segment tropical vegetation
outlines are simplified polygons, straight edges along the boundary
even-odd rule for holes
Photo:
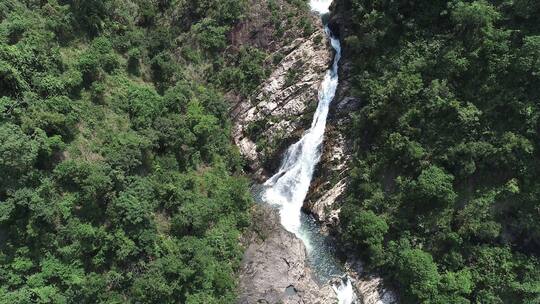
[[[338,13],[348,22],[342,35],[346,55],[353,63],[352,93],[360,98],[363,107],[353,115],[354,122],[349,135],[356,143],[349,197],[342,211],[341,241],[367,261],[369,267],[383,273],[399,290],[403,303],[540,303],[540,183],[537,178],[540,174],[540,2],[527,0],[441,0],[419,1],[343,0],[337,3]]]
[[[258,50],[241,50],[235,74],[217,77],[229,81],[223,84],[209,76],[234,65],[223,52],[229,44],[227,34],[243,18],[247,0],[156,1],[136,0],[3,0],[0,4],[0,303],[235,303],[236,274],[242,254],[239,238],[241,231],[248,226],[251,201],[247,180],[241,176],[242,163],[237,149],[231,144],[227,101],[222,92],[236,87],[239,77],[245,82],[245,90],[255,86],[262,58]]]

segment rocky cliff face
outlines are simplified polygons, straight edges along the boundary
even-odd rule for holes
[[[263,181],[279,167],[281,154],[290,144],[300,138],[304,130],[309,128],[317,103],[318,88],[333,57],[330,45],[326,41],[322,25],[318,16],[308,15],[308,19],[314,31],[308,34],[293,27],[278,39],[275,24],[268,21],[271,17],[264,1],[253,1],[248,18],[233,31],[232,39],[233,43],[254,45],[267,51],[274,60],[271,74],[249,98],[231,98],[237,101],[230,112],[233,122],[233,138],[246,160],[247,170],[257,181]],[[319,286],[313,278],[307,263],[306,249],[302,241],[280,225],[278,212],[268,207],[256,205],[253,212],[253,226],[245,237],[244,242],[246,250],[239,275],[239,294],[238,303],[310,303],[331,304],[336,303],[337,299],[331,285]],[[291,15],[286,1],[274,1],[281,11],[289,11],[283,15]]]
[[[342,50],[342,57],[339,64],[339,83],[334,100],[331,105],[326,129],[323,154],[304,205],[304,210],[312,215],[323,225],[323,229],[331,230],[336,227],[339,221],[340,204],[347,188],[349,171],[351,167],[352,144],[351,135],[347,131],[351,123],[351,114],[361,107],[361,100],[351,93],[352,68],[350,59],[352,55],[345,46]],[[328,25],[334,34],[338,35],[341,40],[348,34],[346,13],[339,5],[341,1],[334,1],[331,8],[331,15],[328,21]],[[342,46],[346,45],[342,41]]]
[[[353,97],[348,96],[340,98],[339,91],[344,89],[340,79],[340,85],[330,111],[328,120],[323,153],[320,163],[316,171],[307,197],[303,207],[306,212],[310,213],[323,225],[323,229],[331,229],[336,227],[339,221],[340,203],[345,193],[348,183],[348,176],[350,168],[351,156],[351,141],[347,133],[347,129],[350,122],[350,113],[359,107],[359,100]]]
[[[317,22],[318,30],[308,37],[299,37],[279,50],[284,56],[274,69],[269,78],[265,80],[258,90],[252,97],[237,104],[232,113],[234,123],[233,132],[234,141],[247,161],[250,171],[256,178],[263,179],[279,165],[279,158],[282,151],[291,143],[300,138],[304,130],[309,127],[313,113],[317,105],[317,94],[319,86],[330,63],[332,58],[331,48],[326,44],[320,21]]]
[[[311,20],[315,26],[315,32],[307,36],[297,33],[281,43],[267,43],[271,33],[262,29],[258,31],[262,36],[256,42],[282,57],[274,66],[270,75],[249,98],[239,99],[231,111],[233,122],[233,138],[247,162],[247,169],[256,180],[263,181],[279,168],[281,155],[287,147],[301,137],[304,130],[308,129],[318,102],[317,93],[325,72],[331,63],[333,55],[318,17],[312,16]],[[266,232],[256,237],[251,236],[246,243],[247,248],[240,275],[240,303],[336,303],[335,295],[330,285],[320,287],[311,277],[311,273],[306,263],[306,254],[304,246],[300,240],[282,228],[275,212],[264,208],[256,212],[256,216],[262,212],[265,216],[254,220],[259,222],[257,230]],[[361,106],[361,101],[350,93],[350,55],[345,49],[340,64],[339,85],[328,117],[323,154],[304,205],[305,211],[312,214],[330,233],[339,223],[340,203],[347,188],[351,157],[351,141],[347,129],[351,122],[350,114]],[[388,304],[397,302],[395,295],[384,287],[381,279],[363,271],[358,262],[347,262],[347,269],[362,304]],[[329,21],[333,32],[345,35],[347,30],[342,24],[344,17],[336,13]],[[247,39],[246,26],[241,26],[234,39]],[[340,9],[334,6],[334,12]]]
[[[316,30],[309,36],[303,38],[300,34],[290,42],[274,50],[283,56],[270,75],[250,98],[238,100],[231,113],[233,120],[233,138],[246,160],[248,170],[256,180],[263,181],[278,168],[282,154],[286,148],[300,138],[305,130],[309,128],[318,100],[317,95],[320,84],[328,67],[332,63],[333,53],[324,33],[320,18],[312,16],[311,20]],[[359,100],[348,95],[348,63],[346,57],[340,65],[340,84],[330,111],[328,120],[323,153],[304,207],[309,212],[325,225],[334,226],[338,222],[339,207],[336,203],[341,199],[347,184],[347,177],[350,159],[350,144],[345,132],[350,119],[348,114],[359,106]],[[276,43],[267,43],[267,48],[275,48]],[[263,36],[268,34],[262,30]],[[243,33],[235,36],[245,36]]]
[[[322,25],[317,17],[313,15],[311,19],[317,30],[306,38],[300,35],[273,51],[282,55],[282,59],[277,62],[271,74],[251,97],[240,101],[233,107],[231,114],[233,121],[233,137],[246,161],[249,171],[256,180],[263,181],[279,166],[281,154],[291,143],[298,139],[309,126],[318,101],[317,96],[319,86],[330,63],[333,55],[330,46],[326,44]],[[249,236],[245,243],[247,247],[240,272],[239,296],[238,303],[242,304],[255,303],[313,303],[328,304],[337,302],[335,294],[330,285],[322,287],[315,282],[308,267],[305,247],[301,240],[281,226],[277,211],[264,206],[256,206],[254,213],[254,227],[250,230],[256,233]],[[276,43],[270,43],[267,47],[275,47]]]
[[[387,288],[381,278],[375,275],[365,272],[362,263],[351,256],[345,264],[348,273],[352,280],[354,287],[361,302],[360,304],[394,304],[399,303],[398,297],[396,295],[392,290]]]

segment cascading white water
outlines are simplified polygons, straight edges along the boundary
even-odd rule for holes
[[[285,154],[278,172],[264,183],[264,189],[261,195],[262,200],[270,204],[279,206],[281,223],[288,231],[294,232],[305,244],[309,254],[312,249],[310,234],[305,231],[301,230],[301,208],[308,191],[316,164],[319,162],[322,152],[322,146],[327,118],[330,104],[334,97],[338,83],[338,65],[341,55],[341,47],[338,38],[334,37],[330,29],[325,25],[325,32],[329,36],[335,55],[332,66],[326,73],[318,93],[318,105],[310,129],[306,131],[301,139],[289,147]],[[349,278],[345,277],[341,283],[333,286],[340,304],[351,304],[356,302],[356,297]],[[310,0],[311,9],[322,15],[328,13],[332,0]]]
[[[338,304],[349,304],[356,303],[357,299],[356,295],[354,292],[351,281],[349,278],[345,278],[338,284],[334,284],[333,287],[338,299]]]
[[[265,182],[266,189],[262,196],[263,200],[272,204],[279,205],[282,225],[288,230],[298,235],[300,226],[301,208],[308,191],[314,170],[315,166],[320,160],[325,127],[330,104],[334,97],[338,81],[338,64],[341,54],[341,49],[339,40],[332,36],[331,32],[327,26],[324,31],[330,36],[332,46],[336,52],[332,66],[326,73],[320,89],[318,95],[319,102],[310,129],[306,131],[300,140],[288,148],[285,154],[278,172]]]

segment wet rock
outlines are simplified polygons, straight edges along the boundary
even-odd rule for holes
[[[346,189],[346,184],[345,179],[342,179],[329,190],[324,192],[320,198],[314,201],[305,201],[303,208],[309,211],[313,215],[316,220],[325,224],[334,227],[338,225],[339,219],[339,215],[340,209],[335,209],[334,203],[343,195]]]
[[[374,276],[369,276],[353,282],[358,293],[361,297],[362,304],[393,304],[398,303],[397,297],[394,292],[388,289],[383,286],[383,282],[381,278]]]
[[[346,264],[347,271],[350,278],[359,298],[361,304],[395,304],[399,303],[399,299],[396,293],[392,289],[385,285],[382,279],[376,275],[365,271],[362,262],[351,257]]]
[[[335,107],[337,113],[339,114],[343,113],[346,114],[359,109],[361,104],[360,103],[360,99],[354,97],[348,96],[340,100],[336,100]]]
[[[331,7],[332,12],[329,18],[329,26],[342,40],[342,57],[339,64],[339,83],[330,109],[325,136],[323,155],[314,176],[311,187],[303,207],[305,211],[312,214],[321,223],[324,228],[333,228],[337,227],[341,205],[344,199],[349,177],[349,171],[351,167],[353,141],[354,137],[349,134],[352,122],[351,114],[357,112],[362,106],[362,100],[354,95],[351,90],[352,84],[353,66],[351,60],[355,55],[350,53],[342,39],[351,33],[348,28],[344,26],[347,10],[342,7],[343,3],[334,1]]]
[[[328,118],[322,157],[313,178],[312,184],[304,205],[304,210],[314,215],[324,228],[336,227],[339,220],[339,214],[346,187],[351,166],[353,139],[348,132],[352,123],[351,114],[359,110],[362,105],[360,98],[351,95],[351,81],[350,77],[352,67],[349,56],[342,56],[339,65],[339,82],[334,100],[331,105]],[[334,24],[334,29],[338,27],[338,24]],[[348,53],[343,49],[345,55]]]
[[[326,131],[322,157],[314,176],[308,195],[303,206],[303,210],[311,214],[322,224],[323,228],[336,228],[339,222],[339,215],[342,202],[345,196],[346,189],[349,181],[349,171],[351,167],[352,144],[351,139],[347,138],[345,132],[348,127],[350,117],[343,112],[339,114],[334,114],[329,117],[327,131]],[[349,101],[342,106],[345,107],[352,106],[353,102]]]
[[[336,302],[335,294],[330,285],[324,286],[319,286],[312,277],[311,270],[307,267],[306,250],[302,241],[293,234],[287,231],[280,225],[278,212],[267,207],[258,205],[255,220],[263,219],[251,229],[256,232],[251,237],[243,259],[240,272],[239,296],[237,304],[270,303],[298,304],[303,303],[318,304],[332,304]]]

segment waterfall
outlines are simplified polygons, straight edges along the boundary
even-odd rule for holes
[[[320,241],[312,236],[301,229],[302,217],[301,207],[308,192],[314,170],[321,157],[325,127],[330,105],[334,97],[338,83],[338,65],[341,55],[341,48],[339,39],[335,37],[329,28],[325,26],[325,31],[335,52],[332,66],[327,70],[318,93],[318,105],[310,129],[305,132],[300,140],[289,147],[284,155],[279,171],[264,183],[264,189],[261,196],[262,200],[279,208],[280,212],[281,223],[287,230],[296,234],[304,243],[309,253],[313,248],[312,241]],[[333,286],[340,304],[348,304],[355,303],[356,299],[350,279],[343,275],[341,282]],[[310,0],[311,9],[321,15],[328,13],[331,0]]]
[[[338,82],[338,65],[341,55],[341,49],[339,39],[333,36],[329,28],[325,25],[325,31],[331,40],[331,44],[335,51],[335,55],[332,66],[326,73],[319,89],[318,96],[319,101],[310,129],[306,131],[301,139],[289,147],[284,156],[279,171],[263,184],[266,188],[262,196],[263,200],[280,207],[281,224],[289,231],[298,234],[300,226],[301,208],[308,191],[314,170],[321,157],[325,127],[330,104],[334,97]],[[320,3],[325,1],[312,0],[312,2]]]

